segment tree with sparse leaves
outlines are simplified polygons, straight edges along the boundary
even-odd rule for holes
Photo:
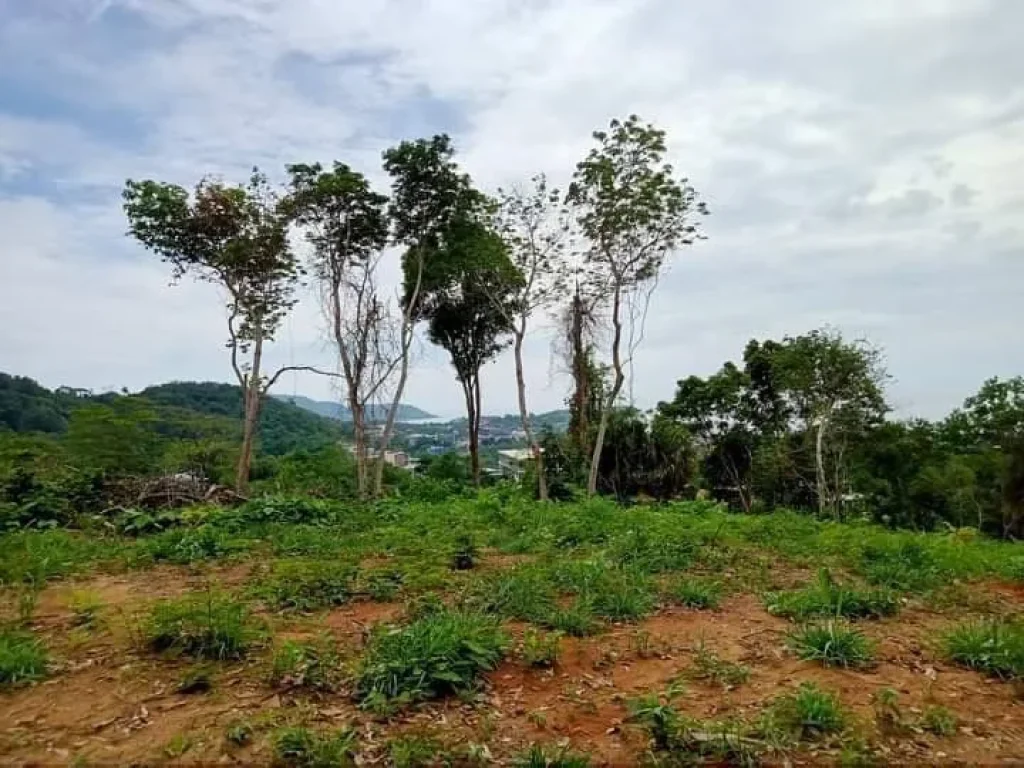
[[[233,370],[243,393],[243,435],[235,481],[237,491],[246,492],[257,426],[263,398],[283,372],[309,366],[285,366],[268,376],[263,373],[264,346],[273,340],[285,316],[295,304],[294,292],[301,271],[287,241],[288,218],[265,176],[256,169],[246,185],[229,185],[209,179],[202,180],[191,195],[181,186],[149,180],[127,181],[123,195],[130,235],[171,265],[175,281],[187,275],[220,286],[227,294],[228,347]]]
[[[612,120],[608,131],[596,131],[593,136],[597,144],[577,166],[567,197],[574,208],[579,229],[586,242],[580,279],[606,305],[611,329],[611,356],[612,380],[606,396],[593,445],[587,489],[590,495],[596,493],[599,467],[608,420],[625,382],[625,369],[643,332],[635,333],[637,324],[642,326],[646,303],[669,255],[679,247],[691,244],[700,237],[696,217],[707,213],[706,207],[686,178],[677,178],[671,165],[666,162],[665,133],[633,115],[624,121]],[[623,355],[623,341],[628,345]]]

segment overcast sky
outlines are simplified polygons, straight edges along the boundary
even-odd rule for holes
[[[255,163],[279,179],[284,163],[342,160],[378,179],[380,150],[404,138],[449,132],[465,168],[485,190],[542,172],[563,181],[608,118],[636,113],[667,130],[673,163],[702,193],[713,213],[704,221],[708,240],[675,255],[650,307],[646,340],[635,362],[634,396],[643,408],[672,396],[677,378],[714,371],[752,338],[776,337],[830,325],[883,346],[893,378],[890,395],[900,413],[939,416],[991,377],[1024,373],[1024,53],[1024,3],[1017,0],[298,0],[0,0],[0,370],[31,376],[48,385],[135,389],[172,379],[229,381],[222,303],[209,285],[168,286],[168,268],[125,237],[119,194],[125,178],[153,177],[190,186],[205,173],[241,180]],[[422,347],[406,401],[445,415],[460,413],[461,394],[442,353]],[[282,331],[273,362],[331,364],[315,304],[307,300]],[[534,410],[561,407],[568,387],[542,330],[528,347],[528,382]],[[485,413],[516,410],[511,358],[505,356],[484,372]],[[285,376],[278,391],[332,397],[324,379]]]

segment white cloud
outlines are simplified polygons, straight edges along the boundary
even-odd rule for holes
[[[345,159],[380,180],[379,151],[394,140],[440,131],[454,133],[467,169],[488,188],[544,171],[562,183],[587,147],[589,133],[615,115],[637,112],[668,130],[674,162],[709,199],[708,241],[680,255],[652,302],[647,339],[636,361],[635,395],[643,406],[671,396],[675,380],[739,355],[748,337],[801,332],[828,322],[886,345],[897,381],[893,393],[904,410],[937,414],[959,401],[987,375],[1020,373],[1011,337],[1024,312],[1010,287],[1021,280],[1020,180],[1024,164],[1024,61],[1014,32],[1024,21],[1024,5],[981,0],[723,2],[691,5],[668,0],[387,0],[368,4],[322,0],[76,0],[0,9],[0,64],[19,87],[0,109],[0,228],[6,232],[0,286],[3,367],[54,384],[136,387],[169,378],[226,378],[222,314],[208,286],[166,287],[166,270],[124,238],[118,195],[124,177],[152,176],[189,184],[205,173],[241,176],[254,162],[274,171],[287,161]],[[410,402],[457,414],[461,398],[442,353],[425,348],[410,385]],[[307,305],[284,328],[274,360],[328,362],[316,309]],[[559,406],[564,394],[546,335],[529,344],[530,384],[537,409]],[[510,363],[504,358],[485,371],[486,410],[512,411],[515,403]],[[328,383],[301,378],[285,386],[326,397]]]

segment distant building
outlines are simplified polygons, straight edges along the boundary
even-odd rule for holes
[[[525,473],[529,465],[534,459],[532,451],[528,449],[506,449],[498,451],[498,471],[503,477],[515,479],[521,479]]]

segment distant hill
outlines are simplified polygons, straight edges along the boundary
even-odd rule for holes
[[[325,417],[341,421],[351,421],[351,414],[349,409],[340,402],[322,401],[299,395],[279,395],[272,396],[280,400],[291,403],[298,407]],[[404,404],[400,404],[397,416],[397,420],[401,422],[437,418],[433,415],[414,406]],[[389,409],[385,406],[370,406],[367,410],[368,419],[372,421],[384,421]]]
[[[554,432],[563,432],[567,430],[570,418],[570,413],[566,408],[539,413],[531,413],[531,422],[534,429],[549,429]],[[482,423],[493,428],[519,429],[521,421],[520,416],[517,412],[516,414],[494,415],[482,415]],[[464,424],[466,421],[465,417],[460,417],[449,422],[455,424]]]
[[[241,433],[242,399],[240,389],[234,385],[210,382],[173,382],[147,388],[134,396],[149,404],[158,416],[157,430],[164,434],[174,434],[184,430],[221,435]],[[39,432],[60,435],[67,431],[69,417],[76,408],[93,403],[109,403],[121,396],[115,393],[93,394],[87,390],[65,387],[49,390],[30,378],[0,373],[0,428],[22,433]],[[258,438],[262,451],[267,454],[278,455],[297,449],[315,449],[339,440],[344,432],[338,421],[317,415],[295,405],[268,397],[262,410]]]

